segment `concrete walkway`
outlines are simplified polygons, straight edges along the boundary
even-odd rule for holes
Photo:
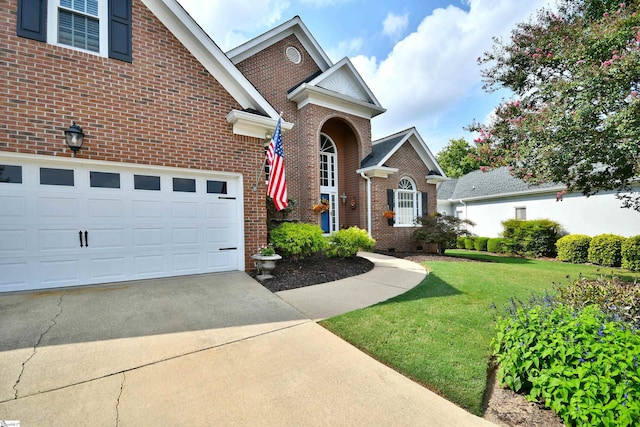
[[[0,295],[0,420],[19,420],[25,426],[269,425],[483,426],[493,424],[472,415],[365,355],[316,324],[315,320],[382,301],[418,284],[426,274],[417,264],[378,255],[363,254],[377,263],[373,271],[361,276],[274,295],[244,273],[235,272],[143,281],[42,292],[27,292]]]

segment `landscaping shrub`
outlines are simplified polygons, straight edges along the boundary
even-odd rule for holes
[[[470,250],[475,250],[475,238],[473,237],[466,237],[464,241],[465,249]]]
[[[557,255],[558,259],[562,261],[579,264],[588,262],[588,251],[591,240],[590,236],[579,234],[572,234],[570,235],[564,236],[556,241]]]
[[[462,236],[466,236],[471,235],[462,224],[475,225],[472,221],[463,219],[453,216],[435,213],[427,215],[424,215],[418,218],[419,227],[413,232],[413,241],[429,244],[436,244],[438,249],[438,253],[444,254],[446,250],[454,247],[457,243],[457,239]]]
[[[620,279],[601,277],[595,280],[589,280],[585,278],[581,278],[566,286],[557,288],[556,299],[560,302],[568,305],[577,310],[592,305],[597,305],[609,320],[621,320],[640,330],[640,287],[637,283],[620,281]]]
[[[504,253],[505,250],[504,245],[504,238],[490,238],[487,242],[487,250],[488,252],[497,253]]]
[[[602,234],[593,237],[590,243],[588,251],[588,261],[592,263],[604,266],[615,267],[621,266],[621,247],[625,238],[621,236],[610,234]]]
[[[331,258],[347,258],[355,256],[359,250],[372,250],[375,245],[375,240],[369,236],[367,231],[354,226],[347,229],[340,230],[332,234],[328,238],[328,244],[325,250],[325,254]]]
[[[484,237],[476,237],[474,241],[474,246],[475,250],[482,251],[487,251],[487,243],[489,239],[490,238]]]
[[[621,262],[621,266],[632,271],[640,271],[640,235],[637,236],[629,237],[622,243],[621,250],[622,261]]]
[[[640,353],[640,335],[622,322],[609,322],[597,306],[588,306],[576,312],[570,306],[548,302],[527,307],[516,306],[510,315],[498,319],[496,336],[492,342],[492,350],[499,364],[498,379],[512,390],[526,392],[528,400],[541,402],[556,412],[567,426],[583,425],[596,426],[634,426],[640,418],[640,371],[638,358]]]
[[[465,241],[466,237],[465,236],[461,236],[456,239],[456,248],[459,249],[465,249]]]
[[[272,230],[270,234],[270,239],[271,243],[279,253],[286,257],[290,257],[296,260],[310,256],[324,249],[326,242],[322,229],[317,225],[305,223],[285,223]]]
[[[545,219],[537,220],[519,220],[513,219],[502,222],[504,228],[503,235],[505,239],[504,243],[510,253],[530,257],[555,256],[555,244],[559,237],[561,226],[557,223],[553,221]]]

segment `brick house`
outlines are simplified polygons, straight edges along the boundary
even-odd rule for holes
[[[385,112],[347,58],[333,65],[298,17],[227,53],[223,53],[175,0],[88,0],[81,9],[68,0],[9,0],[0,5],[0,15],[6,24],[0,31],[4,95],[0,149],[0,291],[48,288],[253,268],[250,256],[266,239],[265,183],[259,177],[266,143],[282,111],[289,196],[299,201],[292,215],[302,220],[322,224],[328,232],[353,224],[370,230],[382,249],[407,247],[407,226],[389,226],[381,215],[388,203],[387,190],[394,190],[395,200],[406,200],[405,177],[414,183],[412,209],[416,212],[435,209],[435,187],[426,178],[443,174],[415,129],[393,136],[406,135],[380,157],[389,139],[371,143],[370,118]],[[75,152],[64,140],[72,122],[82,127],[85,143]],[[320,217],[309,209],[323,196],[331,200],[332,210]]]

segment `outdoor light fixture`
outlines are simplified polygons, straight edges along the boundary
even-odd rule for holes
[[[339,196],[342,202],[342,204],[346,204],[346,201],[347,197],[343,192],[343,194]]]
[[[69,128],[64,131],[67,145],[68,145],[75,155],[77,151],[81,149],[83,142],[84,136],[85,136],[83,132],[81,127],[72,122],[72,124]]]

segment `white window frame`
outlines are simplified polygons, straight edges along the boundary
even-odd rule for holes
[[[328,194],[330,206],[329,215],[329,234],[339,230],[339,215],[338,194],[338,158],[337,147],[334,141],[327,134],[321,133],[320,137],[319,146],[320,154],[319,158],[320,184],[320,194]],[[324,186],[322,173],[324,169],[328,175]],[[326,158],[326,162],[322,160],[324,155]],[[327,168],[323,169],[323,162]]]
[[[97,52],[64,44],[58,42],[58,12],[60,8],[60,0],[49,0],[47,14],[47,43],[50,44],[74,50],[104,57],[108,57],[108,0],[98,0],[98,4],[99,36],[99,51]]]
[[[526,207],[515,207],[514,210],[514,215],[515,219],[520,220],[526,220]],[[519,215],[519,213],[522,213],[522,215]]]
[[[410,178],[404,177],[399,181],[398,188],[394,190],[394,210],[396,214],[395,217],[394,226],[399,227],[413,227],[417,225],[417,220],[422,214],[421,209],[422,209],[420,197],[421,197],[421,193],[417,189],[416,183]],[[401,202],[401,198],[403,202],[412,202],[412,206],[400,206]]]

